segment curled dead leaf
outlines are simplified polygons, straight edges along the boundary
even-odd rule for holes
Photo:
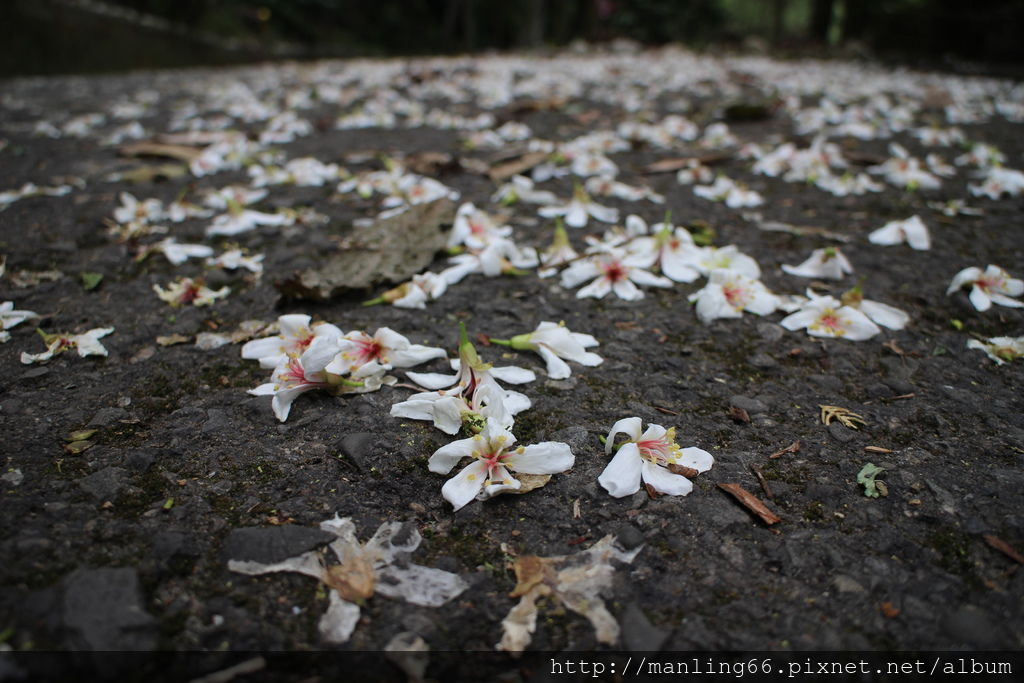
[[[91,441],[85,440],[79,440],[77,441],[73,441],[64,445],[64,450],[69,453],[75,455],[82,453],[90,448],[95,444]]]
[[[517,473],[516,477],[520,483],[520,488],[516,489],[502,489],[493,494],[495,496],[506,494],[524,494],[544,486],[551,480],[551,475],[547,474],[529,474]]]
[[[155,341],[159,346],[168,346],[191,342],[190,336],[175,333],[170,335],[158,336]]]
[[[65,437],[65,441],[71,442],[78,441],[83,441],[92,437],[99,430],[93,429],[85,429],[83,430],[77,430],[70,433]]]
[[[668,463],[667,468],[672,473],[681,475],[689,479],[694,479],[700,474],[699,470],[692,468],[672,463]]]

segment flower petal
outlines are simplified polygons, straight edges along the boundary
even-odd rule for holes
[[[714,457],[708,452],[702,449],[695,447],[682,448],[677,460],[678,464],[698,470],[700,472],[704,472],[710,470],[714,463]]]
[[[487,476],[487,464],[479,459],[467,466],[454,477],[448,480],[442,487],[442,495],[453,507],[456,512],[474,499],[483,487]]]
[[[598,478],[598,482],[614,497],[619,498],[631,495],[639,490],[640,486],[642,465],[644,461],[635,443],[626,443],[621,447]]]
[[[986,311],[992,306],[992,302],[988,293],[984,291],[980,286],[974,285],[969,295],[969,299],[973,306],[980,312]]]
[[[531,382],[537,379],[534,372],[527,369],[515,366],[505,366],[503,367],[494,367],[489,370],[492,377],[501,381],[513,384],[521,384]]]
[[[422,387],[435,390],[452,386],[459,379],[459,375],[445,375],[438,373],[426,373],[406,372],[407,377],[415,382]]]
[[[482,443],[483,437],[478,435],[469,438],[455,441],[445,445],[435,451],[428,460],[428,469],[432,472],[440,474],[448,474],[463,457],[471,456],[476,452],[476,448]]]
[[[614,439],[618,434],[623,433],[629,436],[631,441],[636,441],[641,438],[642,428],[642,420],[638,417],[630,417],[621,419],[614,423],[606,438],[605,449],[606,453],[611,453],[613,446]]]
[[[546,361],[546,372],[550,379],[565,379],[571,376],[571,368],[551,350],[544,346],[538,346],[537,353]]]
[[[574,465],[575,457],[569,445],[561,442],[543,442],[524,447],[522,452],[516,452],[505,461],[512,470],[526,474],[554,474],[563,472],[569,469]]]
[[[672,473],[667,469],[645,460],[642,464],[642,480],[660,494],[684,496],[690,493],[693,487],[692,482],[684,476]]]
[[[876,323],[890,329],[897,330],[903,329],[910,320],[910,316],[903,311],[894,307],[878,302],[867,300],[863,300],[860,304],[860,310],[872,320]]]

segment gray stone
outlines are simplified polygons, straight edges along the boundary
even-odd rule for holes
[[[555,380],[549,379],[545,382],[545,386],[552,389],[560,391],[566,391],[574,389],[578,383],[577,376],[573,375],[568,378],[561,380]]]
[[[207,419],[201,428],[203,433],[208,433],[224,431],[232,428],[232,421],[224,410],[217,409],[209,409],[207,412]]]
[[[567,443],[574,454],[578,455],[585,452],[590,449],[600,448],[600,444],[598,440],[590,435],[585,428],[578,426],[573,426],[558,430],[549,436],[551,441]]]
[[[763,370],[769,370],[777,367],[778,363],[773,357],[766,353],[755,353],[746,360],[753,367]]]
[[[161,562],[166,562],[177,556],[197,556],[199,552],[195,540],[191,534],[175,531],[164,531],[158,533],[153,537],[152,546],[152,553],[155,559]]]
[[[644,534],[637,528],[630,524],[624,524],[616,531],[616,539],[621,547],[627,550],[632,550],[645,542]]]
[[[20,379],[29,383],[33,382],[39,378],[46,376],[50,373],[50,368],[40,366],[28,370],[20,375]]]
[[[904,379],[894,377],[890,377],[883,380],[883,383],[896,395],[904,395],[913,393],[917,390],[914,385]]]
[[[841,443],[846,443],[851,441],[856,437],[856,432],[852,429],[844,426],[837,421],[832,421],[828,426],[828,430],[831,437]]]
[[[750,415],[765,413],[768,411],[768,407],[763,401],[740,395],[735,395],[730,398],[730,405],[736,408],[744,410]]]
[[[866,392],[869,398],[876,399],[887,398],[892,396],[892,391],[885,383],[874,383],[866,388]]]
[[[833,375],[814,374],[808,376],[808,380],[813,384],[820,389],[838,394],[842,394],[845,388],[843,382]]]
[[[125,459],[125,464],[129,470],[135,473],[142,473],[148,470],[152,465],[156,457],[156,453],[149,449],[133,450]]]
[[[95,498],[102,501],[112,501],[125,486],[128,473],[125,469],[118,467],[107,467],[77,481],[80,487]]]
[[[968,604],[943,617],[941,625],[943,630],[954,642],[958,646],[967,645],[982,648],[992,648],[1002,646],[1006,641],[996,625],[986,612],[977,607]]]
[[[137,573],[134,568],[104,568],[100,569],[78,569],[65,579],[61,611],[61,617],[67,632],[68,649],[98,651],[152,651],[156,645],[156,621],[145,611]]]
[[[644,613],[636,603],[630,603],[620,618],[620,624],[623,642],[626,648],[631,651],[659,651],[671,633],[658,628],[651,624]]]
[[[359,469],[368,469],[367,464],[367,458],[370,454],[371,449],[377,438],[377,434],[366,432],[345,434],[337,443],[337,449],[352,463]]]
[[[129,416],[127,411],[119,407],[107,407],[98,411],[88,423],[86,427],[97,428],[106,428]]]
[[[279,562],[327,544],[336,538],[334,534],[318,529],[289,525],[266,527],[248,527],[233,530],[226,538],[222,553],[226,560],[252,561],[268,564]]]
[[[780,340],[785,334],[786,330],[778,324],[770,322],[759,322],[756,327],[757,333],[765,342],[774,342]]]
[[[838,574],[833,579],[831,583],[836,590],[840,593],[864,593],[868,591],[858,582],[854,579],[848,576],[842,574]]]

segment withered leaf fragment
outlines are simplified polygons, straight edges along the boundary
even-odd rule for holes
[[[860,415],[842,407],[827,405],[818,405],[821,411],[820,416],[821,422],[826,425],[829,425],[833,419],[837,420],[844,426],[853,429],[858,429],[857,422],[862,426],[866,425],[865,419]]]
[[[272,564],[249,561],[229,560],[229,570],[249,575],[259,575],[280,572],[295,572],[315,578],[330,588],[328,609],[318,623],[322,637],[329,643],[344,643],[349,639],[359,620],[361,603],[376,594],[403,599],[418,606],[437,607],[462,593],[469,585],[456,574],[407,562],[406,557],[418,548],[422,539],[414,525],[397,522],[383,523],[369,541],[361,544],[356,537],[354,524],[350,518],[340,518],[336,516],[319,524],[322,530],[333,533],[336,537],[328,546],[338,560],[338,564],[328,564],[326,552],[318,549]]]
[[[378,220],[370,227],[357,229],[345,249],[328,255],[319,265],[296,273],[286,280],[275,283],[275,287],[287,298],[325,301],[347,292],[366,289],[377,284],[402,282],[425,269],[447,244],[449,228],[454,219],[454,203],[446,198],[429,203],[414,205],[399,214]]]
[[[519,655],[528,646],[536,629],[537,601],[546,596],[588,619],[595,629],[598,642],[609,645],[616,644],[620,630],[617,622],[605,606],[599,592],[610,587],[614,573],[613,560],[630,564],[643,546],[626,551],[618,547],[613,536],[607,535],[589,549],[576,554],[552,557],[520,556],[513,565],[518,582],[510,597],[519,597],[520,601],[508,614],[502,622],[503,636],[496,649]]]

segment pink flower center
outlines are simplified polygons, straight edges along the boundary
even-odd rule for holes
[[[834,313],[830,312],[822,316],[818,319],[818,324],[833,331],[838,330],[842,328],[842,322],[840,317]]]
[[[672,451],[672,445],[663,438],[637,441],[637,445],[642,457],[652,462],[662,464],[666,463]]]
[[[182,292],[179,298],[181,303],[190,303],[199,298],[199,285],[192,283],[187,286]]]
[[[383,363],[384,359],[384,349],[380,342],[374,339],[356,340],[356,343],[359,348],[357,358],[360,365],[364,364],[373,360],[380,359]]]
[[[605,274],[604,277],[612,283],[623,281],[628,278],[628,269],[617,260],[603,264],[602,268]]]
[[[999,287],[1000,281],[995,278],[983,278],[978,279],[975,283],[975,285],[984,291],[988,292],[995,288]]]
[[[281,374],[281,379],[289,383],[296,384],[301,384],[310,383],[307,379],[303,368],[298,359],[289,359],[287,369]]]
[[[741,307],[745,304],[746,293],[744,289],[735,285],[730,284],[723,286],[723,293],[730,305],[737,307]]]

